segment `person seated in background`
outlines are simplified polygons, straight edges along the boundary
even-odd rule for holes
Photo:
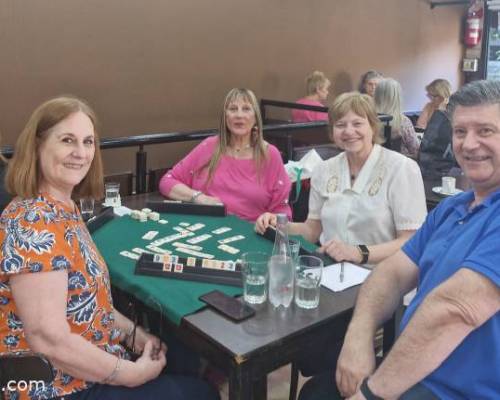
[[[370,70],[361,76],[359,87],[358,89],[360,93],[369,95],[369,96],[373,97],[375,93],[375,90],[378,84],[383,77],[383,75],[375,70]]]
[[[425,87],[427,92],[427,96],[430,100],[424,107],[416,123],[416,128],[426,129],[428,123],[434,112],[438,110],[445,111],[448,100],[451,94],[451,84],[447,80],[443,79],[435,79],[429,84]]]
[[[411,120],[402,112],[402,94],[401,85],[395,80],[391,78],[385,78],[380,81],[375,90],[374,99],[377,113],[387,114],[393,117],[390,123],[391,127],[391,141],[401,141],[401,153],[416,159],[420,144]]]
[[[299,104],[314,106],[324,106],[328,96],[331,83],[326,77],[323,72],[315,71],[306,78],[306,84],[307,96],[295,102]],[[292,109],[292,122],[328,121],[328,114],[324,112],[313,111],[297,109]]]
[[[300,235],[314,244],[319,240],[321,244],[320,251],[325,252],[338,261],[349,261],[361,264],[374,264],[395,253],[408,238],[420,227],[426,216],[426,206],[423,180],[418,166],[416,162],[396,152],[384,148],[377,144],[380,140],[380,123],[375,110],[372,97],[355,92],[341,94],[334,102],[329,111],[329,116],[333,141],[344,152],[319,164],[312,173],[308,218],[304,223],[289,223],[289,234]],[[268,212],[263,214],[257,219],[255,228],[257,232],[263,233],[269,225],[275,225],[276,215]]]
[[[111,296],[110,278],[106,265],[94,244],[73,199],[85,197],[101,198],[103,189],[103,172],[95,114],[85,102],[72,97],[60,97],[45,102],[35,110],[18,139],[6,175],[6,187],[15,197],[0,216],[0,289],[2,297],[0,306],[0,353],[9,355],[30,352],[41,353],[53,364],[55,373],[54,381],[20,393],[22,398],[41,399],[56,398],[70,400],[182,399],[219,398],[211,387],[195,378],[160,374],[166,363],[166,346],[156,337],[148,333],[114,309]],[[140,357],[133,363],[121,343],[134,346]],[[10,394],[18,399],[19,392]]]
[[[498,399],[500,392],[499,368],[500,364],[500,244],[498,238],[500,230],[500,81],[474,81],[464,86],[451,96],[448,109],[453,128],[453,148],[458,162],[472,185],[472,190],[443,200],[429,215],[421,228],[396,254],[379,264],[361,288],[354,313],[346,335],[335,376],[331,373],[321,378],[314,378],[303,387],[300,400],[347,398],[354,400],[377,398],[411,400]],[[418,285],[418,292],[404,314],[400,328],[401,334],[380,366],[376,368],[373,340],[374,333],[390,316],[398,306],[402,295]]]
[[[7,166],[7,161],[5,157],[1,154],[0,155],[0,214],[9,202],[10,202],[11,198],[10,194],[5,190],[5,186],[4,179]],[[1,136],[0,134],[0,138],[1,140]]]
[[[286,172],[279,152],[276,147],[263,140],[263,126],[257,99],[251,90],[234,88],[228,93],[222,109],[219,134],[205,139],[160,179],[159,188],[161,194],[175,200],[190,201],[197,204],[225,204],[227,212],[249,221],[253,221],[264,212],[285,213],[290,217],[291,211],[288,200],[291,183]]]

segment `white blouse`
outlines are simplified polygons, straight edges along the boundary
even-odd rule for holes
[[[352,187],[348,163],[345,152],[323,162],[315,168],[312,174],[308,218],[321,221],[323,230],[319,239],[322,244],[332,239],[336,239],[354,245],[361,244],[370,245],[383,243],[395,239],[399,230],[417,230],[425,219],[427,213],[424,187],[421,172],[416,162],[405,156],[375,144]]]

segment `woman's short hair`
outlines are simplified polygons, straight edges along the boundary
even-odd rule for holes
[[[318,90],[325,86],[329,86],[331,84],[329,79],[325,75],[322,71],[315,71],[306,77],[306,87],[307,95],[311,95],[316,94]]]
[[[383,75],[379,72],[375,70],[369,70],[361,76],[359,85],[358,89],[360,93],[366,93],[365,86],[368,80],[379,78],[379,79],[383,78]]]
[[[439,96],[446,100],[451,96],[451,84],[445,79],[435,79],[425,87],[426,91],[430,94],[435,96]]]
[[[402,88],[398,81],[391,78],[384,78],[378,83],[374,96],[374,100],[377,113],[387,114],[394,118],[390,122],[393,132],[393,134],[400,135],[401,126],[402,120]]]
[[[33,198],[38,196],[40,182],[42,177],[39,162],[39,147],[46,139],[52,128],[72,114],[82,112],[88,116],[94,126],[95,144],[95,153],[88,172],[84,179],[73,189],[73,197],[77,199],[83,197],[101,198],[103,194],[103,183],[102,160],[99,145],[99,137],[97,129],[97,119],[95,113],[85,101],[72,96],[62,96],[48,100],[35,109],[17,140],[12,158],[9,162],[5,180],[8,192],[15,196],[23,198]]]
[[[207,185],[211,180],[221,157],[225,153],[230,142],[231,133],[227,127],[226,118],[226,110],[231,103],[240,99],[250,104],[254,112],[256,121],[251,133],[250,144],[253,149],[253,158],[259,171],[266,157],[267,151],[263,136],[263,123],[258,101],[255,95],[250,89],[242,88],[233,88],[227,94],[223,104],[220,119],[219,140],[213,155],[208,164],[208,174]],[[204,169],[206,165],[201,168]]]
[[[381,125],[375,109],[374,100],[368,95],[357,92],[350,92],[339,95],[330,107],[328,112],[330,125],[331,138],[333,141],[333,129],[335,122],[342,118],[351,111],[360,116],[367,119],[373,131],[372,143],[380,143],[383,141],[379,134]]]

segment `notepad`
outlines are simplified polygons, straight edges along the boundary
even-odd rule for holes
[[[324,267],[322,276],[321,285],[335,292],[341,291],[350,287],[363,283],[366,278],[370,274],[371,270],[363,268],[348,262],[344,262],[344,277],[343,282],[340,282],[340,276],[341,264],[339,263],[334,264]]]

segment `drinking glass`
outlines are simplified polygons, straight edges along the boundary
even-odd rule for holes
[[[299,254],[301,243],[300,245],[300,240],[296,239],[289,239],[289,243],[291,254],[292,260],[296,261]]]
[[[105,184],[105,204],[108,206],[113,206],[113,207],[121,205],[120,194],[119,195],[120,184],[116,182],[108,182],[106,183]]]
[[[84,221],[88,221],[93,216],[94,210],[94,199],[92,198],[81,198],[80,201],[80,210],[82,217]]]
[[[319,305],[320,287],[323,267],[323,263],[320,258],[313,256],[299,256],[296,262],[295,297],[295,304],[299,307],[307,309],[311,309],[315,308]]]
[[[242,271],[244,294],[244,299],[247,303],[254,304],[261,304],[265,302],[267,298],[268,264],[269,255],[261,252],[247,252],[242,255]]]

